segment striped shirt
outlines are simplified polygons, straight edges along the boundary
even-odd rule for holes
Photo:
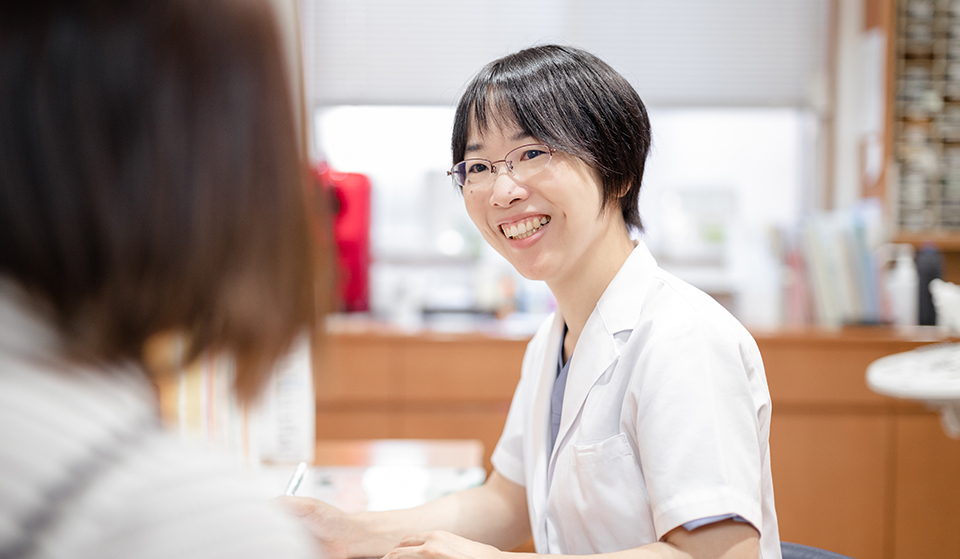
[[[0,559],[33,558],[228,558],[319,557],[312,538],[298,523],[273,507],[239,475],[224,474],[237,467],[203,454],[184,449],[178,441],[160,431],[155,395],[146,374],[131,364],[97,369],[77,365],[58,357],[56,332],[25,306],[12,285],[0,282]]]

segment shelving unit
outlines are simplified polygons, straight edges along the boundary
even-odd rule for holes
[[[960,248],[960,0],[898,0],[896,6],[894,80],[894,156],[899,168],[899,190],[895,208],[901,240],[905,242],[924,242],[933,236],[949,250]]]

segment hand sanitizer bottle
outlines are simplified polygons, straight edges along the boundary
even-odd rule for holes
[[[894,324],[898,326],[909,326],[918,324],[918,272],[913,256],[914,250],[912,245],[908,244],[895,244],[896,256],[893,268],[886,273],[885,280],[885,285],[891,306]]]

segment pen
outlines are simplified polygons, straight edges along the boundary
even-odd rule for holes
[[[304,476],[308,468],[308,464],[305,462],[300,462],[297,466],[288,483],[284,494],[288,496],[294,495],[303,479]]]

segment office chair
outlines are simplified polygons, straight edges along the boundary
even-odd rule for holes
[[[851,559],[850,557],[821,549],[793,543],[785,542],[781,542],[782,559]]]

